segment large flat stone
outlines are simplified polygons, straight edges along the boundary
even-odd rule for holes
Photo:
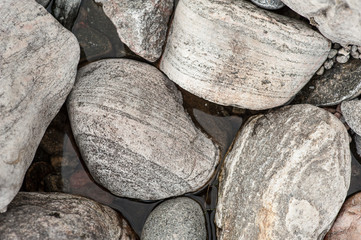
[[[258,8],[248,1],[208,0],[180,0],[177,6],[165,49],[160,64],[160,68],[170,79],[183,88],[192,93],[207,100],[223,105],[229,105],[256,110],[272,108],[283,104],[290,100],[311,78],[327,57],[331,44],[321,35],[302,22]]]
[[[173,83],[156,68],[145,63],[124,59],[109,59],[92,63],[80,69],[77,76],[77,82],[69,98],[68,109],[71,124],[74,135],[82,156],[90,172],[96,181],[118,196],[148,200],[161,199],[197,190],[207,183],[212,176],[219,159],[219,150],[205,134],[195,127],[190,118],[185,112],[182,105],[182,96]]]
[[[58,23],[44,8],[33,0],[16,1],[10,0],[2,0],[0,11],[0,53],[0,137],[0,212],[4,212],[9,202],[15,197],[21,186],[25,173],[33,158],[38,145],[46,129],[63,104],[74,83],[79,55],[79,46],[75,37]]]
[[[262,115],[253,116],[241,130],[231,150],[226,158],[220,178],[220,184],[216,217],[219,239],[316,239],[322,239],[327,232],[343,203],[349,187],[351,172],[351,155],[349,147],[349,137],[345,127],[336,117],[324,110],[311,105],[291,105]]]

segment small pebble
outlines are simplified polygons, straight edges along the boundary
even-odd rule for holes
[[[358,46],[356,45],[352,45],[351,50],[351,54],[353,52],[357,52],[358,48]]]
[[[360,56],[359,52],[355,51],[357,52],[351,52],[351,56],[356,59],[360,58]]]
[[[346,48],[340,48],[342,49],[338,50],[338,54],[341,55],[347,56],[350,55],[350,50],[344,49]]]
[[[254,4],[262,8],[270,10],[276,10],[281,8],[284,7],[284,3],[282,1],[278,0],[251,0]]]
[[[316,71],[316,75],[323,75],[323,74],[325,70],[324,66],[321,66],[317,72]]]
[[[332,60],[327,60],[326,62],[325,60],[324,67],[327,71],[328,70],[331,69],[334,63],[334,61]]]
[[[341,56],[337,56],[336,61],[339,63],[345,63],[349,60],[350,56],[349,55],[345,56],[343,55],[339,55]]]
[[[328,55],[328,58],[331,59],[337,55],[338,51],[335,49],[331,49]]]
[[[361,46],[358,46],[358,52],[361,53]]]
[[[332,48],[337,50],[341,48],[341,45],[337,43],[334,43],[333,47]]]
[[[346,46],[342,46],[342,48],[343,48],[348,52],[352,51],[351,50],[352,45],[348,45]]]

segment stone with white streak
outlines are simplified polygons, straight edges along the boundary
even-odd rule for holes
[[[309,19],[311,24],[317,27],[323,35],[334,42],[336,42],[346,46],[351,44],[361,46],[361,30],[360,26],[361,22],[361,0],[339,0],[335,1],[327,0],[283,0],[284,4],[285,4],[299,14]]]
[[[153,62],[157,60],[161,55],[167,32],[169,18],[173,10],[173,0],[95,0],[95,2],[102,4],[105,13],[115,25],[120,39],[135,53],[149,61]]]
[[[357,99],[349,101],[345,101],[341,103],[341,111],[344,118],[346,122],[349,126],[357,135],[361,135],[361,100]]]
[[[6,207],[20,189],[26,171],[34,157],[35,152],[46,129],[63,104],[74,83],[79,57],[79,46],[75,37],[58,23],[44,8],[33,0],[16,1],[10,0],[2,0],[0,11],[0,62],[0,157],[0,212],[6,211]]]
[[[80,69],[77,76],[77,81],[68,101],[68,111],[73,132],[83,158],[95,180],[117,196],[148,200],[161,199],[179,195],[196,190],[205,185],[212,176],[219,159],[219,149],[200,130],[195,127],[190,118],[185,112],[182,105],[182,96],[173,83],[163,74],[153,66],[132,60],[122,59],[109,59],[92,63]]]
[[[321,239],[326,234],[343,203],[349,187],[351,172],[351,155],[349,147],[349,137],[345,127],[337,118],[327,111],[311,105],[303,104],[284,107],[266,114],[252,117],[241,130],[231,150],[226,158],[220,178],[220,184],[216,214],[216,224],[218,228],[218,239],[225,239],[229,240],[238,239],[281,239],[285,240],[304,239]]]
[[[229,105],[251,109],[266,109],[282,105],[288,101],[310,80],[313,75],[321,66],[326,59],[330,49],[330,43],[322,36],[300,21],[279,15],[259,8],[247,1],[209,0],[180,0],[177,7],[163,56],[159,68],[173,81],[188,91],[207,100],[223,105]]]

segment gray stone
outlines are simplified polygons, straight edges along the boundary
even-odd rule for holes
[[[182,97],[175,85],[153,66],[132,60],[122,59],[109,59],[92,63],[82,68],[78,72],[76,84],[69,98],[68,105],[68,111],[73,132],[83,158],[90,172],[96,181],[118,196],[148,200],[161,199],[197,190],[207,183],[212,176],[219,159],[219,150],[205,134],[195,127],[190,118],[185,112],[182,105]]]
[[[354,100],[341,102],[341,111],[344,118],[349,127],[353,130],[356,134],[361,135],[361,100]]]
[[[289,101],[310,79],[326,60],[331,44],[322,36],[302,22],[267,11],[260,9],[248,1],[208,0],[180,0],[177,6],[165,49],[160,64],[160,69],[173,81],[181,87],[197,96],[218,104],[258,110],[279,106]]]
[[[311,105],[304,104],[287,106],[269,113],[252,117],[241,130],[231,150],[227,156],[221,173],[216,214],[216,224],[218,228],[218,239],[281,239],[285,240],[304,239],[321,239],[326,234],[343,203],[349,187],[351,172],[351,155],[349,147],[349,138],[346,128],[337,118],[327,111]]]
[[[284,5],[282,1],[278,0],[250,0],[256,5],[265,9],[274,10],[280,9],[280,8],[284,7]]]
[[[335,49],[331,49],[328,55],[328,58],[331,59],[337,55],[338,51]]]
[[[357,153],[359,156],[360,158],[361,156],[361,136],[356,134],[355,139],[354,137],[355,141],[356,149]]]
[[[0,214],[0,239],[37,239],[48,240],[71,239],[116,239],[123,240],[138,239],[132,231],[125,219],[121,217],[118,213],[110,208],[83,197],[60,193],[42,193],[20,192],[9,206],[8,212]]]
[[[173,0],[95,0],[95,2],[102,4],[105,13],[115,25],[120,39],[135,53],[149,61],[154,62],[161,56],[163,46],[165,42],[168,26],[169,18],[173,10]]]
[[[347,62],[348,62],[348,61],[350,57],[350,55],[340,55],[336,57],[336,61],[339,63],[343,64]]]
[[[203,210],[197,202],[189,198],[182,197],[179,198],[168,200],[162,203],[154,209],[148,217],[142,231],[141,238],[143,240],[165,240],[163,239],[172,240],[184,239],[199,240],[207,240],[207,234]]]
[[[334,42],[340,43],[341,45],[346,46],[350,44],[357,45],[361,45],[361,30],[360,26],[361,18],[361,1],[357,0],[339,0],[335,1],[327,0],[306,0],[302,1],[298,0],[283,0],[284,3],[293,10],[303,16],[309,19],[311,24],[317,27],[323,35]]]
[[[336,105],[347,99],[351,99],[361,94],[361,60],[351,59],[347,63],[343,64],[337,64],[331,69],[327,71],[321,76],[314,76],[311,80],[299,93],[296,97],[294,101],[296,103],[307,103],[320,106],[327,106]],[[310,89],[309,86],[315,86],[315,89]]]
[[[49,5],[50,0],[36,0],[36,2],[40,4],[44,7],[47,7],[48,3]]]
[[[53,14],[54,12],[54,17],[65,27],[70,30],[71,30],[72,27],[75,19],[78,13],[81,1],[82,0],[55,0],[52,6]]]
[[[15,197],[21,186],[26,171],[34,157],[37,148],[46,129],[63,104],[74,83],[79,57],[79,46],[75,37],[58,23],[44,8],[33,0],[16,1],[10,0],[2,0],[0,11],[0,22],[5,23],[0,25],[0,73],[0,153],[0,212],[4,212],[9,202]]]
[[[318,75],[322,75],[325,71],[325,70],[324,66],[319,67],[321,68],[315,73]]]
[[[327,70],[331,69],[334,63],[334,60],[332,59],[325,61],[324,66],[326,70]]]

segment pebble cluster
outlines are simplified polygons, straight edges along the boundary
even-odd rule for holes
[[[316,73],[318,75],[323,75],[325,71],[331,69],[335,62],[343,64],[348,62],[350,58],[351,57],[355,59],[361,59],[361,46],[354,45],[342,46],[338,43],[334,43],[328,55],[327,59],[324,63],[319,69]]]

